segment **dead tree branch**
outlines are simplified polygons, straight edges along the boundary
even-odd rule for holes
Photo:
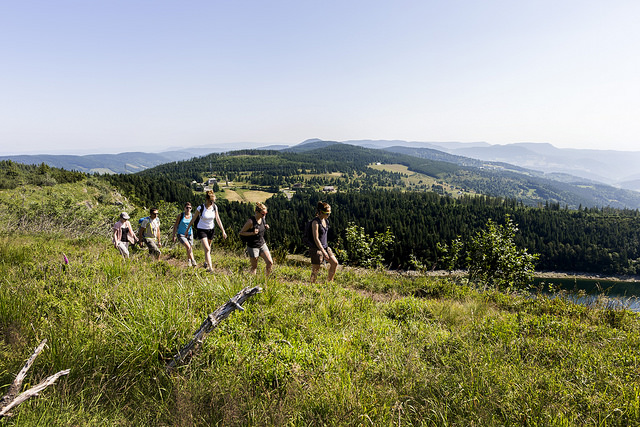
[[[37,395],[46,388],[54,383],[61,375],[67,375],[70,371],[69,369],[61,371],[49,377],[37,385],[26,391],[18,395],[27,372],[34,362],[36,358],[42,351],[46,344],[47,340],[45,339],[39,345],[18,374],[10,387],[8,392],[0,401],[0,417],[8,417],[12,415],[9,411],[13,408],[30,398]]]
[[[247,288],[242,290],[221,307],[207,316],[201,325],[195,333],[193,339],[181,348],[168,365],[168,369],[171,369],[178,365],[188,363],[191,359],[193,354],[197,352],[206,336],[219,324],[229,316],[236,309],[243,311],[242,303],[252,296],[263,291],[260,287]]]

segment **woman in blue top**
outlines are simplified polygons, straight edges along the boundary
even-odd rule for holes
[[[181,243],[185,246],[188,258],[188,265],[193,267],[197,265],[193,252],[193,238],[192,227],[189,226],[192,218],[192,207],[190,203],[185,203],[184,212],[178,215],[173,227],[173,235],[172,239],[175,244],[176,240],[176,234]]]

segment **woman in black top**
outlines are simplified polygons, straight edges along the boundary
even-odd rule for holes
[[[328,219],[331,213],[331,207],[328,203],[320,201],[317,205],[317,211],[316,216],[311,223],[311,236],[310,253],[312,265],[311,283],[315,282],[323,260],[329,262],[329,267],[327,281],[333,281],[338,265],[338,261],[328,244],[327,237],[329,227],[329,223]]]
[[[267,276],[271,273],[273,262],[270,252],[264,238],[264,232],[270,227],[266,222],[267,207],[263,203],[257,202],[255,210],[255,216],[248,219],[242,228],[239,233],[242,239],[247,245],[246,250],[247,254],[250,258],[251,264],[250,272],[255,275],[257,272],[258,257],[262,257],[265,262],[265,275]]]

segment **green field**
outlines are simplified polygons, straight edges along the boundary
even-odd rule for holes
[[[399,173],[406,175],[403,179],[409,189],[416,189],[421,188],[425,190],[434,190],[442,194],[446,194],[455,197],[465,194],[465,195],[476,194],[456,187],[445,182],[417,172],[410,171],[407,166],[399,164],[372,164],[368,166],[373,169],[386,171],[390,172]]]
[[[164,248],[160,261],[153,261],[144,250],[134,250],[132,260],[124,261],[109,242],[108,227],[126,202],[96,181],[50,187],[28,187],[0,192],[0,391],[3,395],[32,351],[44,337],[49,343],[27,375],[26,388],[62,369],[72,370],[39,395],[16,408],[4,424],[15,426],[56,425],[154,426],[159,425],[501,425],[638,425],[640,421],[640,320],[637,314],[601,305],[577,306],[563,299],[485,291],[459,277],[439,277],[340,267],[334,283],[324,283],[325,271],[316,285],[308,284],[310,268],[297,260],[287,264],[279,253],[272,278],[264,279],[261,262],[258,277],[248,275],[249,260],[239,253],[215,247],[213,255],[214,272],[184,267],[185,251],[177,245]],[[165,367],[177,350],[190,339],[205,317],[248,285],[265,289],[211,333],[189,363],[172,372]],[[196,258],[202,263],[202,249],[196,248]]]

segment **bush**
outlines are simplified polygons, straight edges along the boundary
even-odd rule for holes
[[[363,227],[354,224],[351,221],[345,231],[345,242],[344,249],[340,249],[336,250],[337,256],[342,263],[356,266],[376,268],[383,265],[385,259],[385,255],[387,250],[395,238],[388,227],[384,233],[376,232],[372,238],[366,233]]]
[[[531,254],[525,249],[518,249],[513,241],[518,228],[508,214],[503,225],[496,224],[493,220],[489,219],[484,230],[477,232],[468,243],[464,244],[457,238],[450,247],[445,245],[442,249],[446,256],[447,267],[451,270],[458,266],[468,269],[469,280],[499,289],[524,288],[532,281],[534,273],[534,263],[538,258],[538,254]]]

